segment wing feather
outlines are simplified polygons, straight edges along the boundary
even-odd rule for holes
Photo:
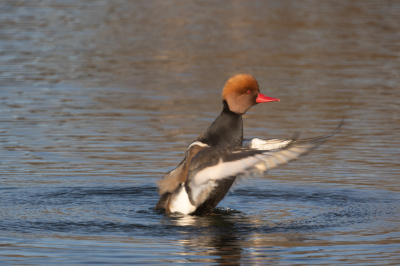
[[[254,138],[252,139],[244,139],[242,145],[244,147],[259,150],[271,150],[282,149],[289,145],[293,140],[287,139],[273,139],[265,140],[258,138]]]
[[[190,164],[186,186],[190,188],[189,198],[194,205],[198,206],[205,200],[199,200],[199,195],[202,195],[201,199],[207,198],[204,192],[210,193],[212,187],[215,186],[217,181],[234,176],[239,176],[243,178],[254,176],[263,176],[268,170],[296,159],[302,155],[317,147],[338,132],[343,122],[333,131],[326,135],[314,138],[299,140],[296,138],[285,140],[270,140],[244,141],[243,143],[247,147],[242,147],[219,149],[208,147],[204,148],[194,156]]]

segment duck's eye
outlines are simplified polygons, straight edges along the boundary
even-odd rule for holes
[[[245,93],[250,94],[253,92],[250,90],[249,90]]]

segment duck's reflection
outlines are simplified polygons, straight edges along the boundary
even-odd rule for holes
[[[249,216],[242,213],[226,214],[227,213],[201,217],[196,216],[171,214],[169,218],[173,225],[181,227],[180,233],[182,238],[177,242],[185,247],[185,251],[177,254],[183,256],[188,260],[192,262],[203,263],[209,264],[214,263],[222,265],[237,265],[250,263],[254,264],[253,258],[259,258],[260,263],[263,264],[280,259],[281,254],[280,250],[284,247],[297,247],[308,246],[302,233],[292,232],[290,224],[280,224],[270,223],[266,225],[267,221],[262,221],[258,216]],[[325,245],[322,241],[320,245]]]
[[[243,250],[242,245],[243,241],[247,241],[243,235],[243,225],[240,230],[236,225],[241,219],[241,224],[249,218],[245,217],[235,217],[231,215],[215,215],[199,217],[200,216],[180,215],[174,215],[171,217],[174,224],[185,228],[181,233],[187,233],[188,237],[178,241],[188,250],[182,254],[178,254],[184,256],[199,255],[204,256],[201,262],[206,263],[217,263],[223,265],[239,265],[242,257]],[[197,237],[193,238],[193,231],[198,231]],[[198,263],[198,259],[194,259]]]

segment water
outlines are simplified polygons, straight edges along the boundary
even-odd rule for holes
[[[0,261],[5,265],[84,264],[185,264],[212,265],[225,264],[334,265],[338,264],[395,265],[400,264],[400,162],[400,4],[394,1],[204,1],[49,1],[5,1],[0,4],[0,190]],[[262,92],[282,102],[255,106],[244,117],[245,137],[285,137],[300,131],[305,138],[330,132],[346,116],[346,123],[340,133],[317,150],[295,162],[270,172],[265,177],[247,180],[236,187],[219,205],[216,215],[203,217],[168,215],[152,211],[158,199],[155,182],[182,160],[186,146],[216,118],[221,109],[220,97],[223,83],[235,73],[250,73],[258,79]]]

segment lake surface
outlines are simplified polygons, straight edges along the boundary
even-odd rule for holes
[[[255,265],[259,264],[292,265],[400,265],[400,4],[396,1],[112,1],[3,0],[0,7],[0,265],[139,264]],[[331,140],[300,160],[271,171],[264,177],[246,180],[235,187],[219,205],[216,215],[203,217],[163,214],[152,210],[159,198],[155,182],[182,160],[187,145],[209,126],[221,110],[221,90],[226,80],[236,73],[250,73],[258,79],[262,93],[282,101],[253,107],[244,117],[245,137],[286,138],[300,131],[302,137],[317,136],[331,131],[346,117],[344,128]]]

